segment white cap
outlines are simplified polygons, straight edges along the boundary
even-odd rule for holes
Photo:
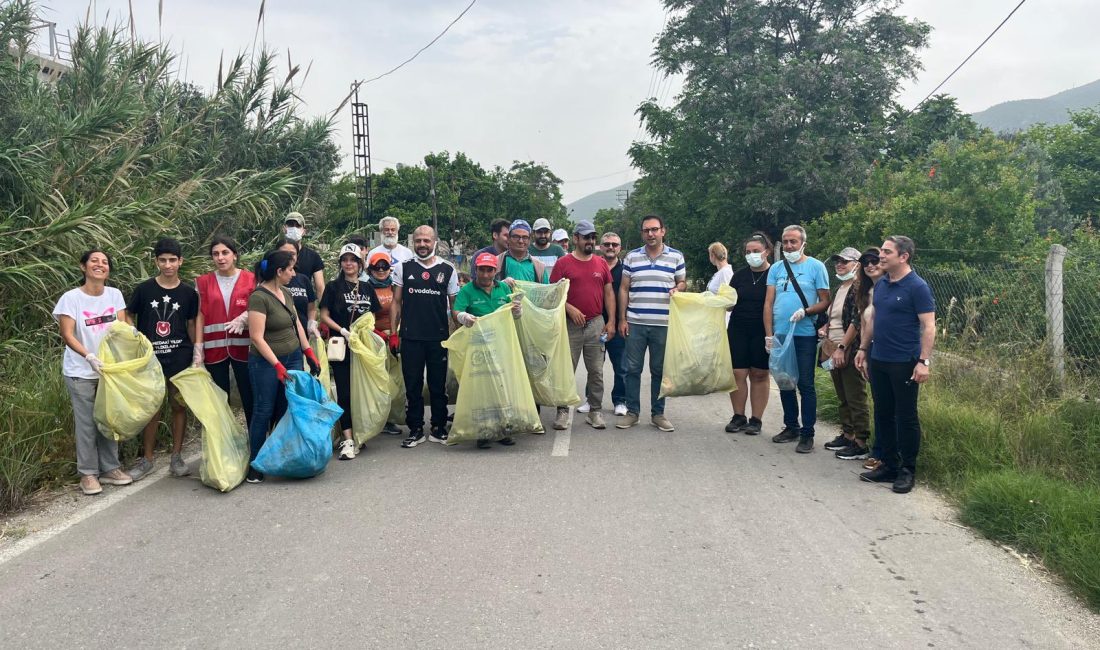
[[[341,248],[337,259],[340,260],[345,254],[351,254],[355,256],[358,261],[362,264],[363,261],[361,248],[357,245],[353,243],[348,243]]]
[[[545,230],[550,230],[551,226],[550,222],[544,218],[539,218],[532,224],[532,228],[534,231]]]
[[[551,239],[556,242],[565,239],[569,239],[567,232],[563,229],[558,229],[554,230],[551,236]]]

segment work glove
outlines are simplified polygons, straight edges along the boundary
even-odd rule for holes
[[[309,320],[307,326],[307,333],[308,337],[317,339],[321,338],[321,334],[316,320]]]
[[[389,337],[389,346],[390,350],[394,355],[398,355],[400,352],[400,339],[398,333],[394,332]]]
[[[97,374],[102,374],[102,370],[104,365],[102,361],[97,357],[95,353],[88,353],[85,357],[85,359]]]
[[[806,315],[806,310],[803,308],[799,308],[792,314],[789,321],[793,323],[796,323],[802,320]]]
[[[341,328],[339,331],[340,336],[346,340],[350,341],[351,336],[351,332],[346,328]]]
[[[248,315],[247,311],[241,314],[226,325],[226,329],[229,333],[240,335],[247,329]]]
[[[515,319],[521,318],[522,314],[522,303],[517,301],[512,303],[511,312]]]
[[[778,343],[777,338],[773,336],[767,336],[764,341],[765,345],[765,351],[770,352],[777,347]]]
[[[192,367],[202,367],[204,360],[204,349],[200,346],[196,346],[193,348],[192,361]]]
[[[321,371],[321,366],[312,348],[308,348],[303,351],[310,370],[310,374],[315,377],[319,376]]]
[[[279,381],[285,383],[288,378],[288,372],[284,365],[280,362],[275,365],[275,369],[277,377]]]
[[[477,321],[477,317],[474,316],[466,312],[456,312],[456,319],[458,323],[467,327],[472,327]]]

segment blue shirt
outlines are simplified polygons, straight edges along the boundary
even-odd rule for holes
[[[772,264],[768,273],[767,285],[775,287],[775,299],[773,305],[773,329],[775,335],[785,335],[790,331],[791,325],[789,319],[797,310],[803,308],[803,304],[794,287],[793,283],[789,281],[785,263],[781,261]],[[807,256],[803,261],[790,265],[809,306],[817,304],[820,300],[818,290],[830,290],[828,273],[824,264],[815,258]],[[816,336],[815,315],[808,315],[795,325],[794,336]]]
[[[873,339],[870,354],[871,359],[884,362],[909,362],[920,358],[920,341],[921,335],[919,314],[935,313],[935,302],[928,283],[912,271],[898,281],[892,282],[885,275],[875,284],[873,298],[874,315],[873,328]]]

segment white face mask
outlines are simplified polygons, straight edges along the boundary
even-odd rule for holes
[[[422,256],[417,252],[414,251],[414,253],[419,260],[424,261],[430,260],[435,255],[438,242],[433,245],[430,252],[426,256]]]
[[[398,242],[398,238],[395,236],[382,236],[382,242],[383,246],[387,248],[394,248]]]
[[[803,244],[797,251],[789,252],[784,250],[783,254],[784,258],[790,263],[797,263],[801,258],[803,254],[804,246]]]
[[[765,261],[763,253],[749,253],[744,256],[745,261],[748,265],[753,268],[757,268],[763,265]]]
[[[840,281],[845,282],[854,278],[856,274],[854,270],[850,272],[845,274],[836,274],[836,278]]]
[[[296,242],[301,240],[305,231],[301,228],[295,227],[286,227],[286,237],[288,240]]]

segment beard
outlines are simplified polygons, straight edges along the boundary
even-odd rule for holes
[[[397,245],[398,241],[397,236],[382,236],[382,244],[387,248],[393,248]]]

